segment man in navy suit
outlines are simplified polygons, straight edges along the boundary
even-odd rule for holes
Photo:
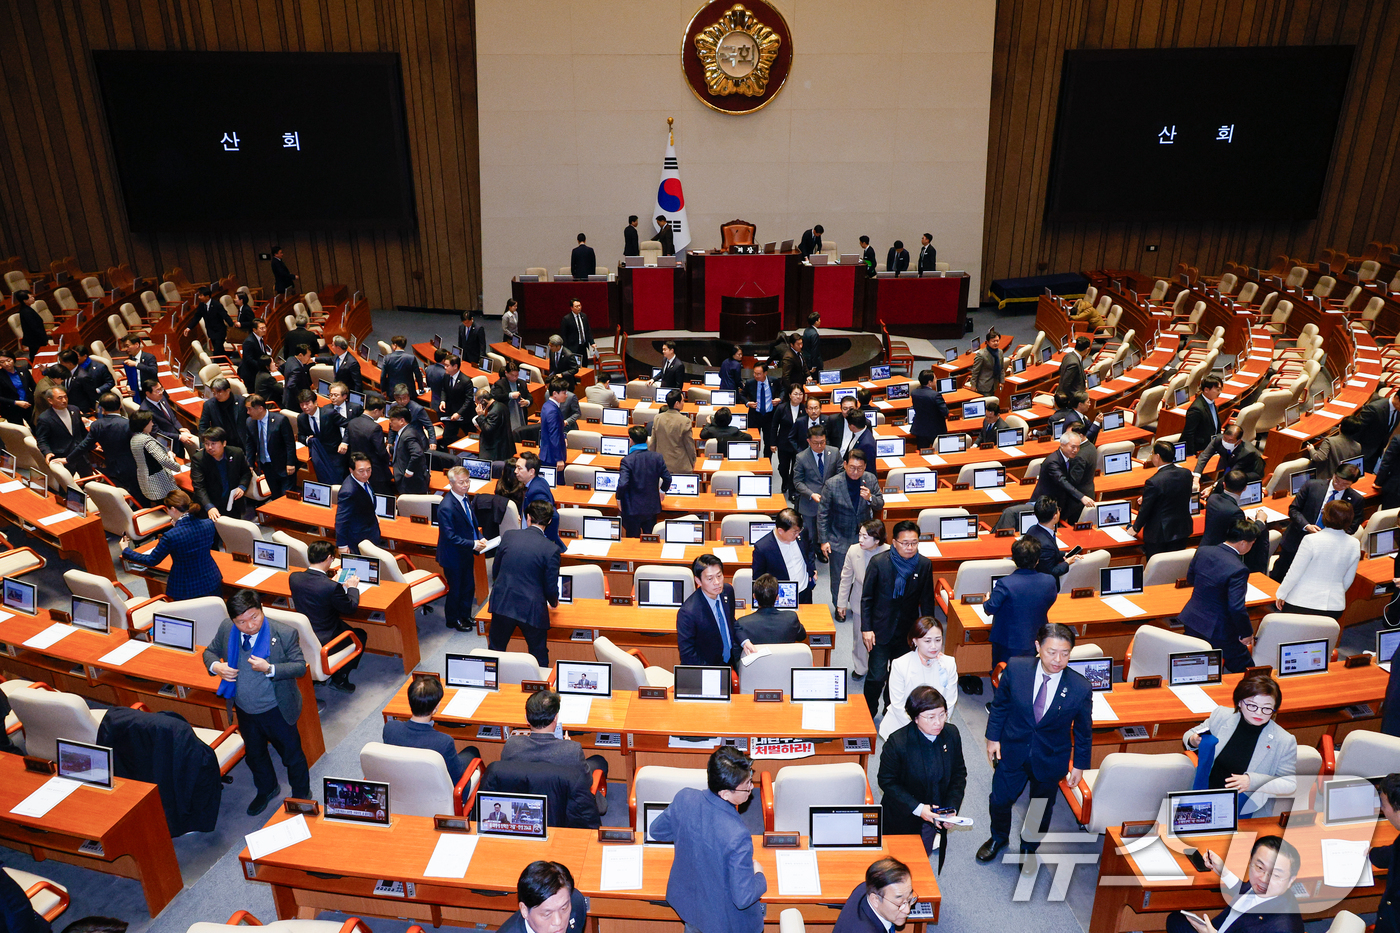
[[[256,394],[246,397],[247,420],[243,432],[249,446],[245,452],[254,471],[266,479],[270,490],[270,500],[281,497],[296,474],[298,466],[293,428],[286,416],[279,412],[268,411],[264,398]]]
[[[1252,664],[1253,631],[1245,601],[1249,574],[1243,558],[1255,545],[1259,529],[1253,521],[1242,519],[1225,531],[1224,543],[1210,547],[1198,547],[1187,570],[1187,580],[1192,586],[1192,595],[1178,617],[1188,635],[1209,641],[1212,647],[1222,649],[1225,668],[1232,673],[1242,672]]]
[[[354,355],[349,352],[349,342],[342,334],[331,339],[333,375],[331,381],[344,383],[350,391],[362,392],[363,376],[359,362]]]
[[[1142,538],[1144,555],[1150,559],[1154,554],[1183,549],[1193,530],[1193,522],[1189,511],[1194,479],[1191,472],[1174,463],[1176,453],[1171,441],[1158,441],[1153,446],[1152,463],[1157,470],[1145,481],[1138,514],[1134,522],[1134,530]]]
[[[808,258],[811,254],[822,250],[822,237],[824,230],[822,225],[818,224],[802,233],[799,242],[799,251],[804,259]]]
[[[774,531],[753,544],[752,568],[754,580],[766,573],[773,575],[780,582],[796,582],[798,586],[798,601],[802,604],[811,604],[812,590],[816,580],[815,550],[809,538],[802,536],[803,519],[793,508],[785,508],[774,515]]]
[[[1059,449],[1044,458],[1032,497],[1033,501],[1037,501],[1043,496],[1047,495],[1055,499],[1062,513],[1067,513],[1076,502],[1086,508],[1094,506],[1094,499],[1081,491],[1074,479],[1075,471],[1072,464],[1085,440],[1085,436],[1075,431],[1067,430],[1061,435]]]
[[[564,378],[554,378],[548,384],[548,396],[542,406],[540,414],[539,451],[538,457],[540,461],[561,471],[566,461],[567,451],[562,407],[566,401],[570,391],[569,383]]]
[[[103,453],[102,472],[116,485],[135,495],[139,492],[134,458],[131,452],[130,440],[132,431],[128,420],[120,414],[121,399],[115,392],[106,392],[99,398],[99,417],[91,423],[87,434],[78,445],[74,452],[83,456],[95,443]],[[198,477],[197,456],[191,463],[194,472],[194,478]],[[201,503],[209,511],[209,503]]]
[[[362,646],[368,636],[364,629],[350,626],[343,620],[343,614],[357,612],[360,595],[358,576],[352,573],[344,584],[330,577],[330,566],[338,549],[328,541],[316,539],[307,545],[308,570],[292,572],[287,580],[294,604],[299,612],[307,616],[313,630],[324,647],[343,632],[351,631]],[[363,654],[358,654],[330,677],[330,685],[341,692],[354,693],[355,687],[348,677],[358,666]],[[342,642],[337,648],[348,647]]]
[[[586,281],[590,275],[595,274],[597,266],[595,251],[590,247],[586,245],[586,235],[580,232],[577,236],[577,245],[571,252],[571,270],[572,278],[576,281]]]
[[[507,651],[512,633],[519,627],[531,653],[543,668],[549,665],[547,638],[549,626],[549,608],[558,606],[560,559],[560,548],[545,536],[545,527],[557,520],[553,507],[545,501],[535,500],[526,505],[526,527],[503,532],[492,568],[493,579],[489,599],[491,622],[488,645],[493,651]]]
[[[1060,550],[1056,535],[1061,516],[1058,504],[1051,496],[1043,495],[1034,500],[1034,510],[1038,524],[1032,525],[1027,534],[1036,540],[1040,547],[1037,571],[1053,576],[1058,591],[1060,579],[1067,573],[1070,565],[1082,559],[1083,553],[1070,558],[1065,558]]]
[[[936,388],[937,375],[932,369],[920,371],[918,378],[919,385],[911,394],[913,418],[910,430],[917,448],[923,449],[932,446],[936,437],[947,433],[948,405]]]
[[[383,546],[376,513],[374,494],[370,484],[373,468],[373,461],[367,453],[356,451],[350,455],[350,473],[342,483],[337,500],[335,521],[336,543],[342,553],[353,551],[357,553],[360,542],[367,540],[377,546]]]
[[[750,427],[759,429],[765,446],[765,451],[770,451],[776,444],[772,431],[773,412],[779,403],[780,387],[777,383],[769,379],[767,364],[762,361],[756,361],[752,369],[753,377],[743,383],[742,394],[749,411],[748,423]]]
[[[484,328],[477,323],[477,315],[475,310],[467,310],[462,313],[462,321],[458,329],[458,340],[457,345],[461,352],[461,357],[472,365],[478,365],[487,352],[488,346],[488,339]]]
[[[692,565],[696,588],[678,610],[676,619],[680,660],[682,665],[731,666],[743,655],[752,652],[752,647],[745,647],[738,636],[736,624],[734,588],[724,581],[724,565],[716,555],[706,553],[696,558]]]
[[[887,254],[886,271],[899,273],[908,270],[910,259],[910,254],[904,247],[902,240],[895,240],[893,245]]]
[[[1349,532],[1354,533],[1362,520],[1364,498],[1351,487],[1362,475],[1354,464],[1341,464],[1330,478],[1322,477],[1309,480],[1292,501],[1289,510],[1290,522],[1278,549],[1278,557],[1270,573],[1272,579],[1282,583],[1305,534],[1317,533],[1321,529],[1320,513],[1328,502],[1336,500],[1344,501],[1352,505],[1354,520]]]
[[[401,335],[391,337],[392,352],[382,361],[380,385],[387,392],[400,384],[409,388],[411,394],[416,395],[427,389],[427,383],[421,368],[413,354],[407,350],[407,338]]]
[[[1028,533],[1013,543],[1010,554],[1018,569],[997,581],[984,607],[985,612],[992,617],[991,640],[993,666],[1012,658],[1034,655],[1034,636],[1048,621],[1048,610],[1055,603],[1058,593],[1058,579],[1037,570],[1037,564],[1044,551],[1037,538]]]
[[[546,523],[545,534],[561,550],[566,548],[559,534],[559,519],[551,489],[546,479],[539,475],[540,461],[534,452],[526,450],[518,456],[516,466],[516,477],[526,489],[523,504],[527,510],[532,502],[542,501],[550,506],[551,516]]]
[[[467,495],[470,485],[470,474],[464,466],[454,466],[447,471],[449,489],[443,496],[438,512],[439,537],[436,558],[443,569],[448,588],[445,607],[446,627],[465,632],[472,631],[475,596],[475,555],[485,549],[486,543]]]
[[[376,394],[367,397],[364,410],[350,417],[343,430],[343,439],[349,452],[367,454],[373,466],[371,485],[383,494],[394,494],[391,464],[388,455],[385,433],[376,420],[384,414],[385,400]]]
[[[1217,852],[1205,850],[1203,854],[1210,869],[1221,876],[1221,889],[1229,901],[1229,906],[1210,920],[1209,925],[1184,911],[1175,911],[1167,916],[1166,933],[1198,933],[1226,929],[1233,933],[1301,933],[1304,929],[1300,908],[1291,890],[1299,870],[1301,859],[1298,849],[1278,835],[1265,835],[1254,840],[1249,861],[1247,878],[1241,880],[1226,868],[1223,858]],[[1391,908],[1390,884],[1388,879],[1387,894],[1382,899],[1382,916]],[[1378,916],[1377,933],[1393,933],[1394,925],[1381,922]],[[1373,848],[1372,854],[1389,850]],[[1382,802],[1387,799],[1382,789]]]
[[[893,526],[893,547],[869,559],[861,597],[861,635],[870,657],[863,691],[873,718],[876,713],[888,679],[891,662],[911,650],[907,638],[910,627],[921,616],[934,614],[934,576],[930,559],[918,553],[919,526],[913,520],[902,520]]]
[[[1230,470],[1206,501],[1204,527],[1200,547],[1210,547],[1222,544],[1229,528],[1246,517],[1238,501],[1250,481],[1249,475],[1239,470]],[[1266,546],[1250,548],[1244,559],[1245,566],[1252,572],[1266,573],[1269,554]],[[1263,508],[1256,511],[1260,541],[1266,541]]]
[[[1092,694],[1086,678],[1067,667],[1076,638],[1072,628],[1054,623],[1043,625],[1035,640],[1039,658],[1012,658],[1003,672],[990,709],[986,730],[987,754],[994,771],[989,802],[991,836],[976,853],[978,862],[990,862],[1009,841],[1012,807],[1030,783],[1030,814],[1043,802],[1039,831],[1032,839],[1024,826],[1021,835],[1021,853],[1034,855],[1041,836],[1047,831],[1061,780],[1068,774],[1069,786],[1076,786],[1091,762],[1092,740]],[[1032,858],[1023,860],[1023,866],[1036,864]]]
[[[398,494],[427,494],[430,487],[430,463],[427,452],[428,444],[416,425],[410,423],[410,414],[407,408],[397,405],[388,411],[391,452],[391,466],[395,489]]]
[[[1184,445],[1187,456],[1194,456],[1207,446],[1220,431],[1222,419],[1216,400],[1223,392],[1223,381],[1218,375],[1208,374],[1201,380],[1199,393],[1188,408],[1180,438]]]
[[[654,386],[675,389],[684,389],[685,371],[683,362],[677,357],[675,340],[665,340],[661,346],[663,361],[659,373],[652,381]]]
[[[636,538],[642,533],[652,533],[657,515],[661,512],[662,498],[672,483],[672,475],[667,467],[663,455],[647,448],[647,429],[645,425],[632,425],[628,430],[630,444],[628,452],[621,460],[618,487],[616,493],[625,535]]]

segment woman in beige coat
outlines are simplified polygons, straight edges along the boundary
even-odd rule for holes
[[[853,623],[853,665],[855,676],[864,676],[867,669],[868,653],[861,635],[860,601],[867,566],[873,557],[888,549],[884,523],[876,518],[863,523],[860,527],[857,543],[848,547],[841,573],[837,605],[837,619]]]

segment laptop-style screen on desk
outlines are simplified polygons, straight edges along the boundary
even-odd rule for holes
[[[860,805],[856,806],[815,806],[810,808],[809,848],[862,848],[879,849],[882,845],[881,818],[883,808],[879,805]]]
[[[1222,679],[1223,664],[1222,659],[1223,652],[1219,648],[1200,651],[1173,653],[1169,655],[1169,686],[1198,685],[1220,683]]]
[[[627,409],[621,408],[603,408],[602,413],[601,424],[612,426],[628,426],[630,414]]]
[[[270,541],[254,541],[253,562],[256,566],[271,568],[280,571],[285,571],[288,567],[288,546]]]
[[[452,687],[498,690],[498,658],[449,653],[445,655],[446,685]]]
[[[194,621],[182,618],[158,614],[153,616],[152,637],[155,644],[174,649],[189,652],[194,651]]]
[[[34,615],[36,610],[37,592],[36,586],[16,580],[5,578],[0,584],[0,593],[4,593],[2,601],[5,608],[29,615]]]
[[[675,683],[673,693],[674,700],[730,701],[731,689],[730,669],[726,667],[710,666],[677,665],[674,669]]]
[[[669,520],[663,524],[663,539],[665,543],[700,544],[704,542],[704,523],[699,521]]]
[[[1113,683],[1113,660],[1110,656],[1096,658],[1076,659],[1068,662],[1068,666],[1081,674],[1088,681],[1092,691],[1099,692],[1111,691]]]
[[[1376,784],[1379,778],[1362,778],[1328,780],[1324,784],[1324,822],[1329,825],[1341,823],[1364,822],[1375,822],[1382,816],[1379,796]]]
[[[80,627],[105,634],[109,631],[109,621],[110,605],[105,601],[94,600],[76,595],[71,597],[71,615],[73,624]]]
[[[1143,592],[1143,577],[1144,565],[1134,565],[1103,568],[1100,572],[1100,592],[1102,596],[1139,594]]]
[[[699,476],[695,474],[673,474],[671,484],[666,494],[672,496],[697,496],[699,492]]]
[[[821,668],[792,668],[790,674],[790,695],[792,702],[819,701],[846,702],[848,694],[848,672],[845,668],[835,667]]]
[[[1175,792],[1169,794],[1170,833],[1177,836],[1208,834],[1222,835],[1235,832],[1237,824],[1237,799],[1235,790],[1224,789],[1199,791]]]
[[[638,605],[642,607],[678,607],[684,602],[683,591],[683,584],[681,580],[649,579],[644,579],[637,581],[638,596]]]
[[[1328,664],[1328,639],[1323,639],[1282,643],[1279,647],[1278,665],[1277,670],[1278,676],[1288,676],[1312,674],[1326,671]]]

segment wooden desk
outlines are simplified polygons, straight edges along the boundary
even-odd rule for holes
[[[156,785],[116,777],[111,791],[82,786],[40,818],[20,816],[9,811],[48,780],[48,776],[26,771],[19,755],[0,755],[0,844],[29,854],[37,860],[50,859],[139,881],[153,918],[183,889],[183,882]],[[102,855],[79,850],[92,840],[100,844]]]
[[[1105,833],[1089,933],[1161,929],[1169,912],[1183,910],[1214,915],[1226,906],[1219,890],[1219,877],[1212,872],[1198,872],[1180,853],[1182,841],[1163,839],[1184,877],[1173,880],[1147,880],[1131,854],[1121,854],[1125,846],[1120,827],[1112,827]],[[1302,862],[1297,878],[1311,893],[1298,899],[1302,913],[1308,920],[1333,916],[1342,908],[1357,913],[1375,912],[1384,888],[1386,873],[1377,868],[1375,885],[1347,890],[1331,888],[1323,884],[1321,841],[1326,838],[1365,840],[1378,847],[1394,841],[1397,832],[1385,822],[1323,826],[1291,826],[1284,832],[1273,818],[1240,820],[1238,833],[1231,836],[1192,836],[1188,844],[1201,849],[1209,849],[1224,856],[1227,868],[1240,878],[1246,877],[1248,860],[1255,837],[1280,833],[1298,849]],[[1103,881],[1108,878],[1116,879],[1111,885]],[[1127,845],[1136,845],[1139,840],[1129,840]]]
[[[522,349],[517,349],[508,342],[496,343],[489,346],[490,351],[523,364],[527,364],[539,369],[547,381],[549,372],[548,360],[535,356],[533,352],[524,348],[526,342],[522,341]],[[596,372],[593,368],[581,366],[576,375],[578,387],[586,388],[596,382]],[[541,345],[554,330],[546,329],[539,338]],[[611,331],[605,332],[593,327],[595,335],[602,336]],[[524,333],[524,319],[522,314],[521,323],[523,335]],[[564,311],[560,313],[560,320],[568,309],[566,305]],[[547,328],[557,328],[557,324],[548,324]]]
[[[53,496],[42,496],[27,488],[0,493],[0,518],[22,528],[29,534],[39,538],[58,550],[61,556],[76,563],[86,571],[115,580],[116,574],[100,515],[94,513],[82,518],[73,518],[51,524],[41,524],[42,519],[64,512],[65,508]]]
[[[1298,457],[1304,445],[1336,430],[1341,419],[1357,411],[1370,400],[1377,390],[1382,372],[1382,365],[1378,347],[1372,335],[1357,324],[1344,327],[1334,327],[1330,336],[1324,337],[1326,359],[1337,361],[1356,361],[1356,372],[1342,386],[1341,390],[1327,405],[1315,407],[1312,412],[1289,427],[1278,426],[1269,431],[1266,444],[1267,469],[1271,472],[1281,463]],[[1295,313],[1290,316],[1290,324],[1299,319],[1299,309],[1295,307]],[[1338,363],[1339,370],[1345,367]]]
[[[918,276],[911,273],[889,278],[878,277],[867,290],[865,329],[873,331],[876,321],[883,322],[895,333],[937,339],[960,339],[964,333],[969,294],[970,277],[965,274],[954,276]]]
[[[560,321],[569,313],[571,300],[579,299],[594,334],[605,338],[613,333],[621,318],[621,290],[617,281],[575,281],[567,275],[551,281],[522,282],[513,276],[511,283],[512,297],[519,303],[519,326],[522,336],[533,341],[543,342],[551,335],[559,332]]]

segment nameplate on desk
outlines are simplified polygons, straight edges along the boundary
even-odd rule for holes
[[[487,725],[483,725],[478,727],[476,738],[481,739],[487,739],[500,740],[504,738],[504,731],[502,726]]]
[[[559,529],[558,533],[561,539],[574,539],[579,537],[579,532],[572,530]],[[585,483],[581,488],[588,489],[590,488]]]
[[[1344,668],[1364,667],[1371,664],[1371,655],[1362,653],[1350,656],[1344,660]]]
[[[635,842],[634,832],[630,829],[601,827],[598,831],[598,841],[601,843],[614,843],[631,844]]]
[[[293,815],[320,816],[320,804],[313,800],[294,798],[284,798],[284,809],[286,813]]]
[[[843,747],[845,752],[852,753],[869,753],[871,750],[871,740],[867,737],[843,738]]]
[[[1133,685],[1133,689],[1153,689],[1162,687],[1162,677],[1159,675],[1145,675],[1134,678]]]
[[[998,528],[994,530],[994,537],[1000,538],[1007,537],[1016,537],[1016,529],[1012,528]]]
[[[979,605],[985,602],[987,594],[983,593],[970,593],[962,595],[960,599],[962,604],[967,605]]]
[[[977,449],[982,450],[986,450],[995,449],[997,446],[995,442],[987,441],[989,442],[981,442],[977,445]]]
[[[1273,669],[1272,665],[1259,665],[1247,668],[1244,675],[1245,677],[1262,676],[1271,676]]]
[[[722,543],[726,546],[742,546],[746,543],[743,536],[725,536]]]
[[[1180,589],[1192,587],[1187,577],[1175,579],[1175,588]]]
[[[590,417],[585,419],[586,423],[596,424],[597,423],[601,423],[601,418],[594,418]]]
[[[710,454],[706,454],[705,460],[709,461],[722,462],[724,458],[723,454],[715,453]]]
[[[1282,486],[1275,489],[1272,497],[1276,499],[1287,498],[1292,495],[1291,490],[1286,486]]]
[[[429,516],[418,516],[409,516],[410,524],[429,524],[430,520]]]
[[[952,485],[952,491],[966,491],[970,489],[970,483],[956,483],[955,481]]]
[[[1081,522],[1074,525],[1074,531],[1092,531],[1095,525],[1091,522]]]
[[[755,703],[764,702],[773,702],[782,703],[784,696],[784,690],[775,688],[773,689],[755,689],[753,695],[753,700]]]
[[[1153,820],[1141,820],[1139,821],[1125,821],[1121,827],[1121,834],[1123,838],[1139,838],[1156,832],[1157,822]]]
[[[718,489],[713,491],[715,496],[721,498],[727,498],[734,497],[735,493],[734,489]]]
[[[763,835],[762,844],[763,848],[787,848],[796,849],[800,847],[800,832],[782,832],[766,831]]]
[[[651,687],[653,686],[639,686],[637,692],[638,699],[648,699],[665,700],[667,697],[667,688],[663,686]]]
[[[621,748],[622,740],[622,733],[596,733],[594,737],[594,746],[601,748]]]
[[[646,534],[644,533],[640,535],[640,543],[660,543],[660,536],[656,534]]]
[[[1315,810],[1303,810],[1299,811],[1285,811],[1279,815],[1280,826],[1285,829],[1289,826],[1302,827],[1313,825],[1318,815]]]
[[[595,638],[595,631],[591,629],[575,629],[571,631],[570,642],[592,643]]]
[[[1096,594],[1093,587],[1074,587],[1071,592],[1071,599],[1090,598]]]
[[[592,489],[592,487],[589,483],[583,482],[585,483],[573,483],[573,489],[577,490],[588,491]]]
[[[739,598],[735,598],[736,609],[741,609],[745,608],[745,601]]]
[[[434,815],[434,829],[440,832],[447,832],[466,833],[470,832],[470,822],[468,816],[448,815]]]
[[[538,449],[538,442],[527,440],[521,440],[517,442],[519,446],[528,449]]]
[[[632,606],[632,598],[629,596],[618,596],[614,595],[609,597],[610,605],[615,606]]]
[[[231,555],[234,562],[245,563],[252,564],[252,558],[251,554],[241,554],[236,552]]]
[[[54,762],[41,758],[33,756],[24,756],[23,761],[25,770],[32,772],[44,774],[54,774]]]
[[[290,490],[283,493],[283,497],[292,501],[303,501],[302,493]]]
[[[730,244],[728,248],[728,253],[732,255],[751,255],[758,254],[759,249],[757,244]]]
[[[834,634],[811,634],[809,641],[810,646],[816,648],[829,648],[833,647],[834,641]]]
[[[586,447],[582,447],[582,453],[590,455],[596,455],[598,451],[596,447],[588,447],[584,446]]]
[[[937,455],[937,451],[936,448],[931,447],[929,448],[922,448],[917,452],[923,456],[930,456]]]
[[[919,541],[935,541],[936,539],[935,535],[931,533],[927,533],[923,534],[920,534],[918,538]]]
[[[544,691],[550,689],[548,681],[534,680],[521,680],[520,685],[521,691],[527,693],[534,693]]]

